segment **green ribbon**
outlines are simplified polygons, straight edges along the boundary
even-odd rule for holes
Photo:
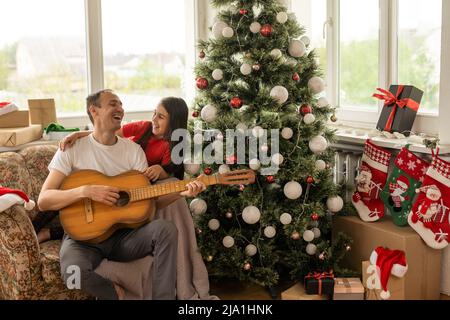
[[[44,130],[47,135],[50,132],[76,132],[81,130],[78,128],[71,128],[67,129],[62,126],[62,125],[55,123],[50,123]]]

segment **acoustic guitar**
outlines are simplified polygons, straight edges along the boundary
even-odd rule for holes
[[[110,177],[93,170],[82,170],[68,176],[63,182],[61,189],[66,190],[88,185],[102,185],[115,187],[119,189],[119,198],[115,206],[109,206],[99,202],[93,201],[89,198],[85,198],[64,208],[60,212],[60,221],[65,231],[72,239],[92,243],[99,243],[107,239],[117,230],[123,228],[137,228],[151,221],[154,217],[156,209],[154,201],[156,197],[187,190],[187,184],[195,180],[200,180],[207,186],[219,184],[224,185],[238,185],[254,183],[256,174],[251,170],[240,170],[221,174],[217,174],[194,179],[178,181],[154,185],[141,173],[137,171],[131,171],[114,177]]]

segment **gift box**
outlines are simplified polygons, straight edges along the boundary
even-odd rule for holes
[[[29,125],[31,126],[20,128],[0,128],[0,147],[12,147],[24,144],[32,141],[39,140],[42,136],[42,125]]]
[[[362,282],[364,287],[366,300],[382,300],[381,295],[382,289],[379,277],[376,270],[376,266],[372,265],[369,261],[362,261]],[[388,280],[387,286],[390,296],[389,300],[405,300],[405,277],[398,278],[394,276],[390,276]]]
[[[304,284],[305,290],[307,294],[315,294],[322,295],[324,294],[329,295],[333,295],[334,283],[334,275],[331,273],[324,272],[322,273],[311,273],[304,277]]]
[[[377,125],[377,129],[383,131],[403,133],[405,136],[409,136],[411,130],[420,105],[421,100],[423,96],[423,91],[411,85],[391,85],[389,91],[378,88],[381,94],[374,94],[373,96],[385,102]]]
[[[27,110],[17,110],[19,111],[15,111],[1,115],[0,116],[0,128],[8,128],[25,127],[29,126],[30,122],[29,117],[29,111]]]
[[[359,278],[335,278],[333,300],[364,300],[364,295],[365,291],[364,287]]]
[[[399,227],[394,224],[391,217],[387,216],[375,223],[365,223],[359,217],[351,216],[333,216],[333,240],[340,231],[344,233],[353,239],[353,244],[350,251],[346,254],[342,262],[342,266],[361,272],[362,268],[362,261],[368,261],[374,249],[380,246],[388,248],[394,248],[405,252],[408,263],[408,271],[403,279],[404,285],[398,295],[399,299],[426,300],[435,300],[440,298],[441,260],[442,254],[442,250],[436,250],[429,247],[425,244],[419,235],[410,227]]]
[[[47,127],[49,124],[57,122],[56,108],[54,99],[32,99],[28,100],[30,115],[30,124],[38,124],[42,126],[42,129]]]
[[[295,285],[281,293],[281,299],[284,300],[327,300],[329,296],[323,295],[315,295],[307,294],[305,290],[304,285],[300,283],[296,283]]]

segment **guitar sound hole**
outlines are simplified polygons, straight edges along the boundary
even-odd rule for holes
[[[120,198],[117,201],[116,206],[120,207],[124,207],[125,206],[129,203],[130,199],[130,197],[128,193],[124,191],[120,191],[119,194]]]

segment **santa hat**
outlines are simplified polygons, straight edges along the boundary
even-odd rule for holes
[[[390,298],[390,293],[387,289],[388,280],[391,274],[397,277],[403,277],[406,273],[408,269],[405,253],[400,250],[390,250],[386,248],[381,247],[377,247],[372,253],[370,257],[370,261],[372,265],[376,265],[382,288],[383,289],[380,295],[382,299],[386,300]]]
[[[26,210],[32,210],[35,206],[35,202],[28,197],[23,191],[12,189],[0,187],[0,212],[4,211],[10,207],[15,204],[23,204]]]

